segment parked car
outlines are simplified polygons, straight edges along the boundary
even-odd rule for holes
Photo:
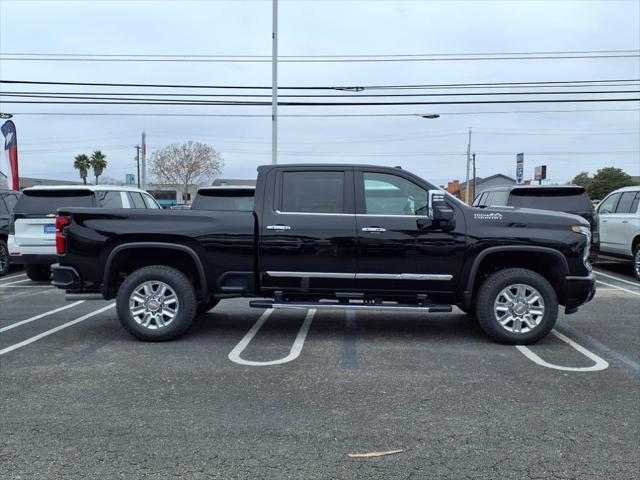
[[[255,187],[245,186],[217,186],[215,187],[204,187],[199,189],[191,207],[195,209],[210,210],[253,211],[255,192]]]
[[[6,275],[9,271],[10,267],[10,257],[7,244],[9,233],[9,225],[12,212],[16,203],[21,195],[21,193],[13,190],[0,189],[0,276]]]
[[[593,263],[598,255],[600,240],[599,228],[597,216],[591,201],[584,187],[576,185],[513,185],[491,188],[478,193],[474,199],[473,206],[483,208],[487,206],[508,206],[556,211],[574,214],[583,217],[589,222],[592,238],[589,259]]]
[[[25,189],[15,206],[8,238],[8,246],[11,262],[24,265],[27,276],[34,281],[48,280],[50,276],[50,267],[56,260],[55,216],[58,208],[71,206],[136,209],[160,209],[159,205],[147,192],[131,187],[106,185],[96,186],[37,186]]]
[[[253,210],[126,211],[60,207],[56,221],[58,263],[52,267],[54,285],[67,291],[67,299],[117,299],[117,315],[123,327],[138,339],[154,341],[174,339],[186,331],[198,311],[205,311],[225,297],[258,297],[249,305],[260,308],[392,310],[420,312],[450,312],[453,304],[469,312],[474,311],[483,330],[496,341],[511,344],[530,344],[549,334],[556,321],[560,304],[569,315],[595,295],[595,279],[587,259],[590,245],[589,224],[584,218],[564,213],[502,207],[472,208],[411,173],[401,169],[358,165],[268,165],[259,168]]]
[[[640,279],[640,186],[632,186],[616,190],[603,199],[597,209],[600,227],[600,254],[608,259],[632,261],[634,274],[639,281]]]

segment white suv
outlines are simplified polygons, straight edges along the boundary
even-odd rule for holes
[[[96,186],[37,186],[25,189],[22,196],[15,206],[10,226],[7,245],[12,263],[24,264],[27,275],[32,281],[44,281],[50,278],[50,265],[57,261],[55,231],[56,210],[61,207],[98,207],[111,209],[122,208],[140,208],[159,209],[160,207],[153,197],[146,192],[137,188],[111,185],[100,185]]]
[[[597,211],[599,219],[600,245],[600,256],[632,260],[636,278],[640,279],[640,186],[632,186],[616,190],[608,195],[598,206]]]

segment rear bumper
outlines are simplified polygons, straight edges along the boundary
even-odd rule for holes
[[[57,264],[52,265],[51,269],[53,276],[51,284],[57,287],[68,291],[75,292],[80,291],[82,287],[82,281],[80,276],[76,270],[72,267],[64,266]]]
[[[572,310],[592,300],[595,294],[596,286],[595,274],[592,272],[586,276],[566,276],[566,292],[564,305],[568,310]]]
[[[57,260],[57,255],[53,254],[10,254],[10,262],[13,264],[17,264],[30,265],[34,264],[43,265],[49,265],[54,264]]]

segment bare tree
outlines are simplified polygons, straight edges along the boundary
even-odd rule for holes
[[[208,183],[221,173],[224,166],[224,162],[220,154],[209,145],[196,142],[189,141],[182,144],[172,144],[158,151],[153,152],[151,160],[150,171],[159,183],[171,184],[182,188],[183,201],[185,201],[189,186],[194,184],[199,185]]]

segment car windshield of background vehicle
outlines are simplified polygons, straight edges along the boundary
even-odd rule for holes
[[[593,208],[589,199],[585,192],[581,190],[574,192],[561,191],[545,190],[541,189],[537,191],[532,190],[530,191],[521,191],[515,190],[512,192],[511,205],[515,207],[521,207],[566,212],[584,212],[591,211]]]
[[[141,194],[137,192],[128,192],[129,198],[130,198],[131,208],[140,209],[144,209],[147,207],[146,206]]]
[[[304,171],[306,172],[284,172],[283,176],[282,199],[282,212],[301,213],[344,213],[344,173],[327,171],[315,172]]]
[[[364,186],[366,209],[366,214],[383,215],[427,215],[428,193],[424,190],[413,183],[401,177],[385,174],[364,172]]]
[[[95,196],[90,190],[34,190],[25,192],[16,205],[15,211],[21,213],[54,213],[58,208],[67,207],[92,207],[96,206]]]
[[[147,194],[142,194],[143,199],[145,204],[148,209],[159,209],[161,208],[159,204],[157,203],[153,197]]]
[[[239,190],[215,190],[200,190],[196,196],[192,205],[192,209],[209,210],[236,211],[252,211],[254,206],[254,193],[253,189]]]

